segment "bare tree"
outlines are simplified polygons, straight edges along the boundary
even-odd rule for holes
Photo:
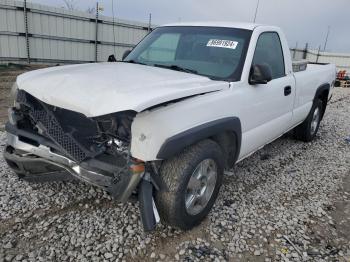
[[[77,10],[76,4],[76,0],[63,0],[64,3],[66,8],[69,10]]]
[[[95,14],[96,10],[96,8],[94,7],[90,7],[85,11],[90,14]]]
[[[77,6],[77,0],[62,0],[64,4],[64,8],[65,8],[72,11],[75,10],[79,10],[79,8]],[[96,7],[88,7],[86,10],[87,13],[92,15],[96,13]]]

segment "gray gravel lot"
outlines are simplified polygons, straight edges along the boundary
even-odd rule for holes
[[[143,234],[137,203],[117,204],[101,190],[78,181],[37,184],[28,183],[20,180],[9,170],[1,156],[0,163],[0,261],[148,261],[157,260],[172,261],[176,260],[185,261],[238,261],[350,261],[350,143],[344,139],[350,136],[350,89],[337,88],[315,141],[308,144],[294,140],[287,135],[279,139],[240,163],[232,170],[228,171],[219,198],[210,215],[201,225],[191,231],[185,232],[160,225],[154,233]],[[1,151],[5,142],[5,135],[1,133]]]

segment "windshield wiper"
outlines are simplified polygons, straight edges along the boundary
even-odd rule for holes
[[[159,64],[155,64],[152,66],[163,68],[179,71],[193,74],[197,74],[199,73],[195,70],[186,68],[176,65],[165,65]]]
[[[121,61],[119,62],[129,63],[136,64],[145,65],[147,64],[143,63],[133,60],[128,60],[126,61]]]

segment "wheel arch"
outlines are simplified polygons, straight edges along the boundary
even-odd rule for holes
[[[327,106],[328,100],[328,98],[330,90],[330,84],[326,83],[318,87],[315,94],[314,100],[319,99],[322,101],[322,114],[321,118],[323,118]]]
[[[207,138],[211,139],[218,143],[222,150],[225,156],[225,163],[227,167],[232,167],[237,160],[240,152],[242,136],[241,123],[239,118],[235,117],[228,117],[209,122],[192,128],[178,134],[167,139],[162,145],[157,155],[157,159],[168,159],[180,152],[185,148]]]

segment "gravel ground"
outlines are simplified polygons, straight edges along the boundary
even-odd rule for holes
[[[191,231],[185,232],[159,225],[156,231],[150,234],[143,234],[137,203],[117,204],[107,194],[96,188],[77,181],[33,184],[19,180],[7,167],[2,158],[0,160],[0,261],[150,261],[157,260],[172,261],[176,260],[187,261],[327,261],[350,261],[350,143],[344,139],[350,136],[350,89],[337,88],[315,141],[308,144],[296,141],[287,135],[271,144],[240,163],[232,170],[228,171],[218,200],[208,218],[199,226]],[[1,151],[5,142],[4,134],[1,133]]]

